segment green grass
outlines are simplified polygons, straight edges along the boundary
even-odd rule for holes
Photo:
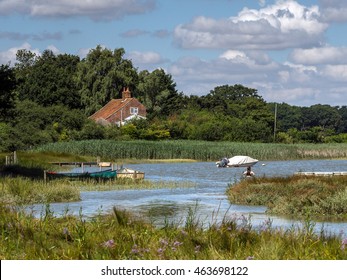
[[[68,182],[53,181],[46,184],[43,180],[33,180],[28,178],[18,177],[13,178],[9,177],[5,177],[0,179],[0,202],[7,205],[18,205],[38,203],[59,202],[63,202],[76,201],[80,200],[80,191],[78,187],[72,185]]]
[[[260,160],[278,160],[326,158],[347,158],[347,144],[290,144],[250,143],[220,142],[194,141],[183,140],[167,141],[147,141],[143,140],[131,141],[91,140],[85,141],[76,141],[55,143],[42,146],[35,149],[38,151],[62,153],[72,154],[82,156],[91,156],[95,157],[99,156],[104,159],[108,159],[112,160],[117,159],[191,159],[203,161],[214,161],[225,156],[230,157],[236,155],[247,155]]]
[[[84,220],[82,216],[74,217],[67,215],[60,218],[53,217],[48,205],[41,217],[36,219],[22,212],[0,205],[0,220],[1,234],[0,259],[51,259],[55,260],[82,259],[100,260],[107,259],[133,260],[142,259],[150,260],[165,259],[175,260],[192,259],[210,260],[235,259],[252,259],[275,260],[282,259],[319,259],[330,260],[347,258],[347,249],[344,244],[347,241],[335,236],[315,235],[312,229],[312,223],[306,223],[301,229],[279,230],[271,227],[271,223],[267,222],[259,229],[253,229],[246,217],[242,217],[226,220],[221,224],[215,224],[206,229],[193,222],[195,217],[188,215],[185,225],[180,227],[173,224],[168,224],[161,228],[156,227],[140,218],[123,211],[115,209],[108,215],[103,216],[99,215],[89,220]]]
[[[298,217],[308,217],[316,219],[340,219],[347,220],[347,176],[314,177],[292,176],[283,178],[256,178],[249,180],[244,180],[236,184],[231,186],[227,192],[231,203],[247,205],[264,205],[268,207],[268,213],[280,215],[286,215]]]

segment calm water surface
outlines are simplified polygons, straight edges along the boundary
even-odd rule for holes
[[[171,181],[193,186],[170,189],[136,190],[106,191],[81,192],[81,201],[69,203],[52,203],[49,208],[58,216],[63,214],[67,211],[71,214],[77,215],[81,212],[86,217],[97,214],[111,211],[113,207],[134,211],[148,217],[156,224],[161,225],[165,220],[177,223],[184,223],[189,211],[193,211],[195,218],[205,226],[219,222],[224,218],[238,218],[247,217],[255,227],[260,226],[270,219],[274,227],[300,227],[302,222],[281,217],[267,215],[265,212],[267,207],[234,205],[230,204],[225,194],[228,185],[240,179],[244,168],[216,168],[214,162],[199,162],[195,163],[167,163],[127,165],[127,167],[146,172],[146,180],[157,181]],[[257,176],[287,176],[299,171],[347,171],[347,160],[304,160],[302,161],[278,161],[258,162],[252,169]],[[327,232],[347,237],[347,223],[326,222],[322,223],[316,223],[315,228],[317,232],[323,230]],[[44,205],[34,205],[29,208],[37,216],[44,212]]]

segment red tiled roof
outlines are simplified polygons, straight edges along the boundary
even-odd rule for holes
[[[90,118],[96,120],[101,118],[106,120],[111,116],[124,107],[129,102],[135,98],[127,98],[125,99],[113,99],[110,101],[103,107],[92,115]]]

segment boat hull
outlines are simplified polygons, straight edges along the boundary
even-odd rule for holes
[[[117,172],[118,171],[109,169],[110,170],[106,170],[95,172],[85,172],[81,173],[65,172],[57,173],[59,172],[47,172],[47,176],[51,178],[65,178],[80,179],[93,178],[97,178],[108,179],[117,177]]]

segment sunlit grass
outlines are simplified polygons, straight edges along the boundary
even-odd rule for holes
[[[263,205],[268,207],[268,213],[282,215],[286,215],[298,217],[308,217],[318,219],[340,219],[347,220],[347,176],[314,177],[294,176],[280,178],[256,178],[249,180],[244,180],[231,186],[227,192],[231,203],[247,205]]]
[[[146,159],[191,159],[203,161],[217,160],[221,157],[231,157],[235,155],[247,155],[260,160],[278,160],[326,158],[347,158],[347,144],[284,144],[262,143],[213,142],[203,141],[176,140],[174,141],[147,141],[143,140],[131,141],[91,140],[85,141],[76,141],[53,143],[39,147],[36,151],[66,153],[83,156],[99,156],[106,159],[125,159],[129,160]]]
[[[55,218],[47,205],[39,219],[0,204],[0,216],[1,238],[0,255],[1,259],[52,259],[57,260],[80,259],[101,260],[105,259],[136,260],[154,260],[167,259],[171,260],[198,259],[204,260],[221,259],[251,259],[262,260],[293,259],[324,260],[347,259],[347,240],[342,239],[338,236],[329,236],[313,233],[313,223],[308,222],[299,228],[287,230],[279,230],[271,227],[271,222],[266,221],[260,228],[253,228],[248,219],[243,216],[226,219],[221,224],[213,224],[208,228],[200,227],[198,223],[194,223],[194,213],[187,213],[186,223],[182,226],[168,224],[159,228],[129,213],[115,209],[108,215],[98,215],[86,221],[82,216],[72,217],[67,214],[60,218]]]

